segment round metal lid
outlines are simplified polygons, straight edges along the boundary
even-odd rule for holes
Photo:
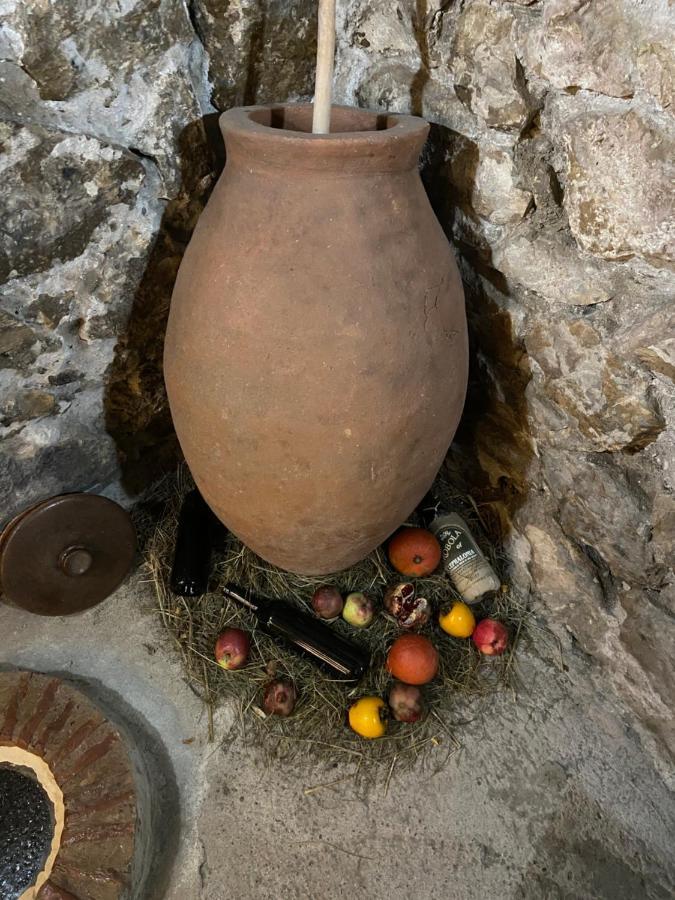
[[[4,602],[41,615],[56,616],[70,615],[93,607],[110,595],[125,578],[133,562],[136,546],[135,531],[129,515],[122,507],[107,498],[92,494],[75,493],[56,496],[41,502],[23,512],[8,524],[0,539],[0,582]]]

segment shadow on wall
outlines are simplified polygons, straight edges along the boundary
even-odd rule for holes
[[[168,203],[135,296],[126,329],[118,341],[113,362],[109,371],[104,397],[106,426],[117,447],[124,489],[136,495],[166,471],[173,469],[181,454],[170,416],[163,380],[162,361],[164,338],[173,288],[181,260],[198,219],[224,165],[224,148],[218,125],[218,114],[214,113],[191,123],[181,133],[179,144],[181,187],[176,197]]]
[[[478,146],[464,136],[438,124],[432,124],[429,138],[422,157],[421,175],[431,205],[449,240],[456,250],[465,291],[470,347],[470,366],[467,396],[461,422],[445,464],[454,479],[479,502],[493,503],[500,515],[503,532],[507,534],[515,513],[525,502],[531,477],[527,473],[535,459],[530,433],[525,392],[531,373],[525,346],[514,334],[508,302],[509,291],[503,275],[493,267],[491,250],[486,243],[469,241],[473,230],[477,236],[481,226],[468,200],[473,193],[478,162]],[[411,86],[411,98],[422,82],[418,72]],[[421,105],[421,92],[416,99]],[[418,0],[418,8],[426,0]]]
[[[509,289],[503,276],[492,264],[492,252],[487,243],[480,240],[481,225],[469,201],[475,189],[479,147],[466,137],[442,125],[432,124],[429,138],[422,157],[421,172],[423,182],[433,209],[450,242],[456,248],[465,291],[470,345],[470,366],[467,396],[461,422],[446,463],[454,478],[477,500],[494,504],[499,511],[504,533],[508,533],[510,523],[519,507],[525,502],[528,485],[528,471],[535,455],[529,429],[525,392],[531,373],[524,344],[514,336],[508,305]],[[438,8],[429,11],[428,0],[415,0],[411,23],[421,62],[409,85],[410,113],[424,117],[424,94],[431,77],[430,30]]]

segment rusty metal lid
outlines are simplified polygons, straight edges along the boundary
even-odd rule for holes
[[[128,573],[134,558],[136,546],[135,531],[129,515],[122,507],[107,498],[92,494],[72,493],[49,498],[24,511],[8,524],[0,538],[0,581],[3,601],[41,615],[62,616],[84,611],[98,604],[116,589]]]

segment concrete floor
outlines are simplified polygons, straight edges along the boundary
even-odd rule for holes
[[[167,875],[142,891],[140,900],[163,895],[170,900],[296,900],[343,900],[346,896],[383,900],[399,897],[452,900],[606,898],[610,900],[675,897],[675,802],[640,745],[621,709],[580,657],[567,658],[568,672],[540,658],[520,655],[526,690],[516,702],[505,694],[461,732],[462,748],[439,775],[393,778],[386,796],[380,788],[364,796],[348,782],[306,794],[306,788],[339,777],[341,773],[263,769],[243,746],[207,742],[206,720],[199,701],[184,683],[178,663],[151,610],[150,590],[136,576],[102,606],[74,619],[42,619],[0,605],[0,664],[68,675],[89,685],[89,690],[122,718],[152,759],[163,800],[160,835]],[[216,735],[222,739],[231,725],[231,712],[223,708],[216,717]],[[173,797],[172,772],[179,791]]]

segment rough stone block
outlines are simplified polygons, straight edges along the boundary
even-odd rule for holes
[[[616,107],[574,113],[569,104],[563,104],[553,117],[552,126],[559,129],[566,157],[564,205],[574,237],[583,249],[607,259],[619,260],[638,255],[658,263],[667,261],[675,255],[675,220],[672,214],[672,182],[675,171],[675,137],[672,124],[667,121],[633,109],[626,110]]]
[[[34,124],[90,135],[103,142],[137,150],[157,162],[169,189],[177,185],[181,176],[176,151],[178,137],[188,121],[200,117],[202,105],[209,103],[204,94],[203,58],[184,4],[176,0],[111,5],[97,0],[61,0],[57,3],[13,3],[3,17],[2,32],[5,49],[0,76],[0,112],[17,122]]]
[[[535,292],[555,305],[582,306],[606,302],[613,296],[612,280],[607,271],[603,270],[593,258],[579,253],[567,230],[563,229],[525,227],[522,232],[508,234],[494,249],[493,261],[496,266],[513,285]]]
[[[316,48],[316,4],[311,0],[210,0],[197,0],[192,4],[194,19],[209,56],[209,77],[213,85],[213,102],[221,111],[233,106],[306,99],[312,96]]]
[[[541,322],[526,335],[526,344],[533,368],[534,377],[528,388],[537,440],[541,445],[596,452],[626,450],[632,453],[643,448],[656,439],[666,425],[663,414],[652,394],[649,376],[607,346],[602,334],[581,318],[568,321]]]
[[[529,69],[555,87],[572,91],[582,89],[619,97],[631,97],[635,91],[637,42],[636,23],[621,0],[595,0],[591,3],[580,0],[554,0],[544,6],[540,25],[527,31],[526,58]]]
[[[451,70],[458,95],[474,113],[482,118],[488,126],[503,130],[521,129],[527,121],[530,113],[523,80],[519,67],[514,32],[514,17],[508,8],[494,6],[484,2],[474,2],[465,6],[457,21],[451,55],[447,62]]]

